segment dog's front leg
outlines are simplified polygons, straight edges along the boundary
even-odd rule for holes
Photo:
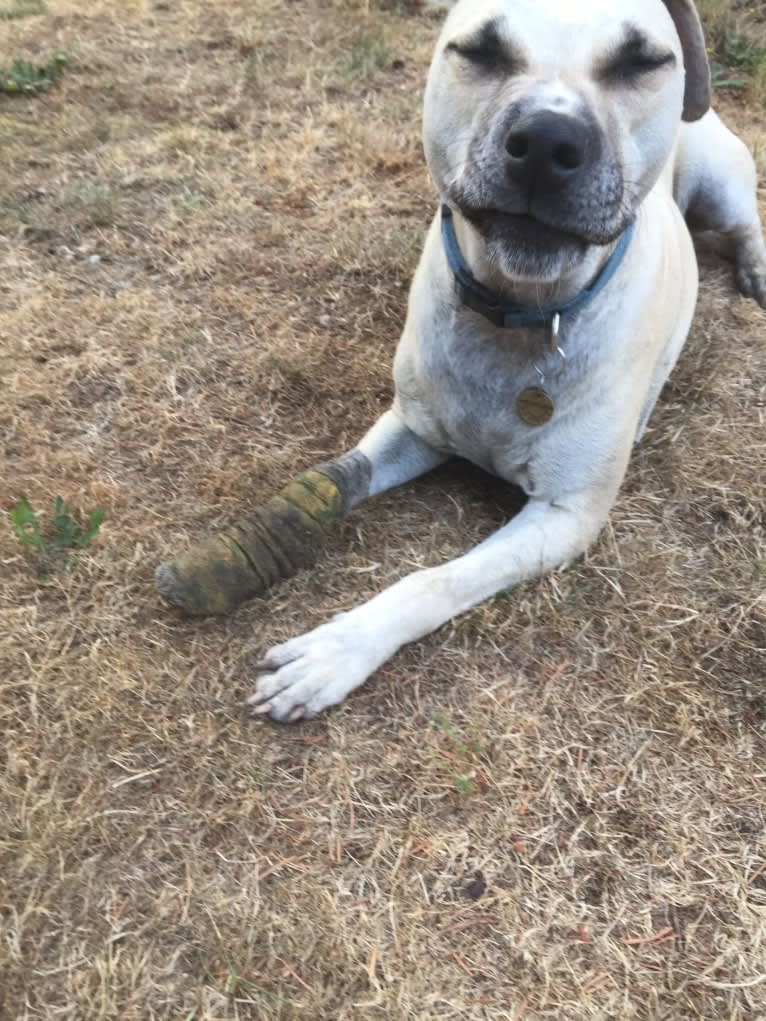
[[[447,564],[412,573],[361,606],[304,635],[272,648],[258,668],[259,674],[250,703],[280,722],[312,717],[326,707],[339,702],[405,644],[426,635],[455,616],[499,591],[560,565],[582,553],[598,534],[607,514],[613,492],[590,491],[551,503],[531,499],[514,519],[471,552]]]
[[[354,449],[330,462],[323,463],[293,479],[281,492],[227,529],[158,568],[155,574],[156,588],[165,599],[191,614],[225,613],[311,563],[334,523],[362,500],[414,478],[446,460],[447,455],[429,446],[409,429],[394,408],[382,416]]]

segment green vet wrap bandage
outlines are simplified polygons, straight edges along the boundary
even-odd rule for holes
[[[252,514],[242,519],[221,534],[193,548],[173,561],[158,567],[155,578],[158,591],[165,599],[192,614],[202,615],[227,613],[246,600],[263,593],[276,582],[287,578],[312,561],[326,534],[343,513],[343,498],[337,485],[325,475],[315,471],[306,471],[290,482],[281,492]]]

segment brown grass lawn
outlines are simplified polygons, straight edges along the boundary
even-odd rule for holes
[[[513,496],[475,472],[450,468],[354,512],[316,566],[228,619],[187,620],[159,603],[152,586],[153,566],[272,492],[299,469],[348,448],[390,401],[390,366],[418,248],[435,203],[421,156],[418,107],[440,12],[346,0],[57,0],[41,15],[0,21],[0,64],[61,49],[71,60],[55,88],[36,98],[0,98],[0,387],[0,496],[7,506],[23,492],[48,521],[59,494],[80,514],[105,506],[109,515],[98,540],[65,572],[26,555],[4,516],[0,520],[0,725],[3,765],[0,777],[0,1015],[5,1019],[222,1021],[230,1019],[764,1020],[766,1016],[766,373],[765,316],[733,291],[730,267],[706,256],[696,325],[602,537],[581,563],[486,603],[398,656],[344,706],[296,729],[275,726],[244,711],[254,663],[266,647],[359,602],[406,572],[463,552],[505,518]],[[764,108],[722,93],[718,107],[755,150],[766,179]]]

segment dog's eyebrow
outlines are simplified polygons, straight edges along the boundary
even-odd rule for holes
[[[495,18],[466,34],[457,37],[447,43],[445,50],[458,53],[487,68],[512,68],[517,69],[526,65],[526,60],[523,52],[502,34],[502,19]]]

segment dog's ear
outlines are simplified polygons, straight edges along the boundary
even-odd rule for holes
[[[697,121],[709,110],[711,103],[710,69],[708,62],[703,29],[693,0],[663,0],[673,20],[682,45],[686,75],[683,114],[683,121]]]

